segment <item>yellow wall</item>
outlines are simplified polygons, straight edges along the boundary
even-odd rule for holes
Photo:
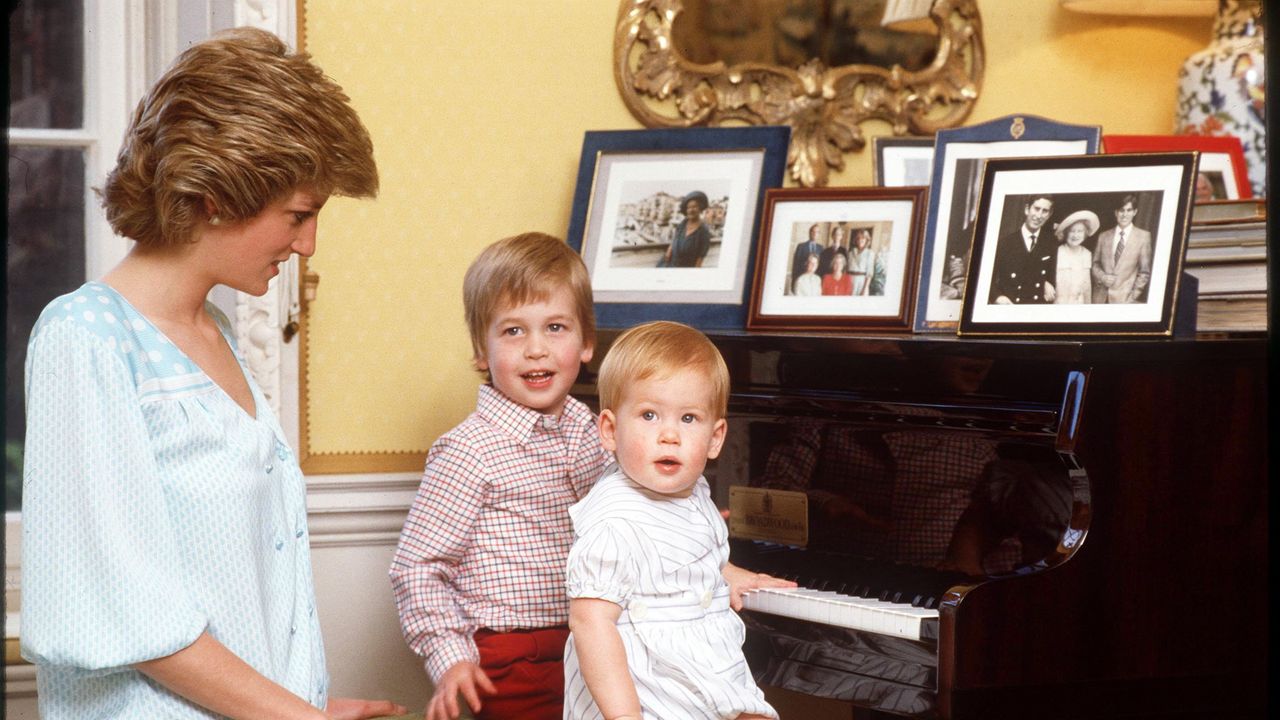
[[[465,267],[487,242],[529,229],[565,236],[582,139],[585,130],[639,128],[617,93],[612,71],[612,32],[618,6],[617,0],[384,0],[356,3],[345,0],[305,0],[305,43],[319,64],[347,90],[373,135],[384,190],[376,201],[333,200],[324,212],[318,252],[309,265],[322,276],[317,301],[311,305],[305,373],[308,434],[302,441],[311,454],[421,452],[472,409],[478,377],[469,366],[470,351],[461,309],[461,280]],[[969,123],[1019,112],[1070,122],[1101,125],[1106,133],[1170,133],[1178,66],[1187,55],[1209,43],[1209,18],[1125,20],[1068,13],[1051,0],[978,0],[985,27],[987,65],[981,95]],[[846,157],[847,166],[830,185],[870,185],[872,174],[869,150]],[[881,126],[868,128],[868,135],[887,131]]]

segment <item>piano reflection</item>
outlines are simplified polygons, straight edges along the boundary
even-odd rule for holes
[[[734,383],[725,449],[708,474],[720,507],[728,509],[733,563],[797,581],[797,589],[755,591],[745,598],[746,654],[761,686],[845,703],[853,717],[981,718],[1008,717],[1244,717],[1265,707],[1266,545],[1265,349],[1261,340],[1084,342],[981,341],[919,337],[892,339],[726,333],[712,336],[729,364]]]

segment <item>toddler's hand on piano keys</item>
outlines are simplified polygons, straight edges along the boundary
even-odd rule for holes
[[[737,566],[731,562],[726,564],[722,572],[730,589],[730,604],[732,609],[736,611],[741,610],[743,605],[742,597],[745,593],[762,588],[782,588],[797,587],[796,582],[774,577],[764,573],[756,573]]]

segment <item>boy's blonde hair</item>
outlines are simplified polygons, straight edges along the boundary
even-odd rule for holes
[[[235,222],[254,217],[270,203],[304,187],[319,194],[372,198],[379,188],[371,138],[342,89],[303,53],[292,52],[276,35],[248,27],[226,30],[185,50],[136,107],[115,164],[99,193],[112,230],[149,248],[178,245],[190,240],[197,225],[206,219],[206,200],[212,202],[222,220]]]
[[[594,348],[595,332],[592,289],[586,266],[579,254],[560,239],[538,232],[530,232],[499,240],[486,247],[472,263],[465,274],[463,289],[464,310],[473,349],[473,361],[480,361],[486,354],[485,340],[487,329],[497,313],[504,308],[548,299],[554,290],[561,287],[568,289],[573,299],[584,345]]]
[[[600,367],[597,385],[601,410],[614,410],[622,401],[626,385],[639,380],[667,377],[683,369],[699,370],[706,375],[711,388],[711,409],[717,420],[726,417],[730,382],[728,369],[719,351],[703,333],[684,324],[667,321],[655,321],[636,326],[621,334],[610,348]]]

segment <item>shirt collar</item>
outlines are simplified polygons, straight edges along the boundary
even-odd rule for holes
[[[568,428],[592,424],[594,416],[587,406],[569,395],[559,417],[544,414],[511,400],[491,384],[480,385],[476,414],[522,444],[528,442],[537,429],[550,429],[558,426],[567,432]]]

